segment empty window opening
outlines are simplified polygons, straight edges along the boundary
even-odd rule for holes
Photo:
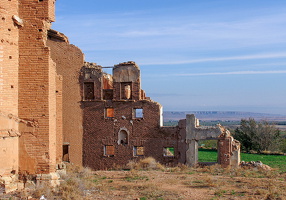
[[[198,143],[199,148],[198,149],[198,162],[203,163],[216,163],[217,161],[218,156],[217,147],[217,140],[200,140]]]
[[[143,118],[143,109],[141,108],[137,108],[135,109],[134,110],[134,114],[135,118]]]
[[[133,149],[133,155],[136,156],[144,156],[144,147],[140,146],[134,146]]]
[[[104,148],[104,156],[111,157],[113,157],[115,154],[115,149],[113,145],[105,145]]]
[[[166,157],[174,157],[174,147],[165,147],[163,150],[163,155]]]
[[[114,108],[106,108],[105,115],[106,113],[106,118],[113,118],[114,116]]]
[[[128,83],[121,83],[121,99],[127,99],[125,100],[132,99],[132,93],[131,82],[126,82]]]
[[[63,147],[63,161],[67,162],[71,161],[69,159],[69,144],[64,144]]]
[[[123,130],[120,130],[118,137],[118,144],[121,145],[127,145],[128,143],[128,135],[127,131]]]
[[[84,99],[87,100],[94,100],[94,83],[92,82],[87,82],[85,83],[84,84]]]

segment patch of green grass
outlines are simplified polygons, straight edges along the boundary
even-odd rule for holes
[[[217,162],[217,152],[216,150],[208,149],[199,149],[198,155],[199,161],[200,162]]]
[[[237,193],[233,190],[229,193],[231,193],[231,195],[235,195]]]
[[[241,160],[248,162],[251,161],[260,161],[264,164],[268,165],[273,168],[277,168],[282,172],[286,172],[286,156],[280,155],[271,155],[253,154],[241,153]],[[199,156],[199,162],[217,162],[217,152],[216,150],[204,149],[199,149],[199,153],[198,158]]]

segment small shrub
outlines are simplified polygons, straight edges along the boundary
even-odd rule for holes
[[[152,170],[150,169],[157,170],[164,170],[165,168],[164,166],[157,162],[156,161],[155,159],[151,157],[147,157],[147,158],[142,159],[137,162],[133,161],[131,161],[126,165],[132,169],[141,170]]]

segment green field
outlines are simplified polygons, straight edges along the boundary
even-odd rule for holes
[[[269,155],[253,154],[241,153],[241,161],[247,161],[245,162],[254,161],[260,161],[264,164],[268,165],[273,168],[279,168],[280,170],[281,171],[286,172],[286,156],[278,155]],[[203,149],[199,149],[199,162],[216,162],[217,160],[217,151],[215,150]]]

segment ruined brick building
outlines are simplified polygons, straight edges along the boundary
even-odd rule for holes
[[[0,6],[0,162],[0,178],[5,179],[6,190],[9,191],[7,182],[12,182],[19,174],[25,176],[29,174],[40,174],[36,179],[41,180],[44,176],[48,178],[61,167],[62,160],[90,167],[94,169],[103,169],[110,168],[115,164],[124,165],[130,160],[150,156],[164,164],[186,163],[193,166],[197,161],[197,141],[206,138],[218,139],[220,149],[218,162],[224,165],[237,164],[238,160],[234,157],[239,150],[238,146],[227,132],[217,127],[203,131],[197,124],[196,119],[192,115],[180,121],[178,127],[162,127],[162,106],[158,103],[145,96],[145,92],[141,89],[140,68],[133,62],[122,63],[114,66],[112,75],[104,73],[102,67],[91,63],[84,63],[84,56],[80,49],[73,45],[69,44],[68,38],[63,34],[51,29],[51,24],[54,20],[54,14],[55,0],[2,0]]]
[[[83,99],[82,104],[84,119],[83,152],[83,161],[84,165],[97,169],[111,168],[114,164],[123,165],[130,160],[147,156],[151,156],[162,163],[173,163],[184,162],[184,152],[186,151],[183,140],[177,137],[182,137],[179,129],[174,127],[162,128],[162,106],[158,103],[153,101],[145,96],[145,92],[141,88],[140,68],[133,62],[128,62],[115,65],[113,69],[113,76],[103,72],[101,66],[86,63],[82,71],[83,89]],[[100,160],[100,162],[93,162],[96,160]]]
[[[193,115],[189,115],[186,119],[180,121],[178,126],[174,127],[163,127],[162,106],[158,103],[145,96],[145,92],[141,88],[140,68],[133,62],[126,62],[114,66],[112,75],[104,73],[101,66],[87,62],[82,69],[80,78],[82,87],[83,131],[83,164],[94,169],[105,169],[112,168],[114,164],[124,166],[131,160],[135,160],[150,156],[153,157],[162,164],[173,165],[180,163],[191,165],[196,165],[198,161],[198,141],[214,139],[218,141],[218,162],[224,166],[232,165],[237,167],[239,160],[239,144],[230,135],[228,131],[221,126],[209,128],[205,128],[199,127],[198,121]]]

